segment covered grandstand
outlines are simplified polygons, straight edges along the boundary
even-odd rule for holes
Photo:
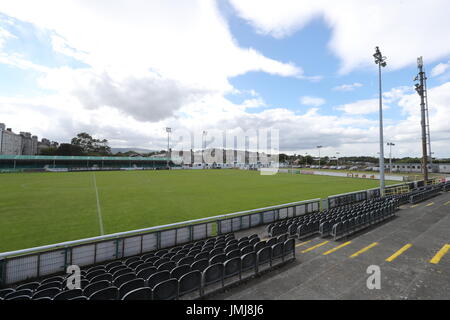
[[[161,157],[106,157],[84,156],[50,156],[0,155],[0,172],[15,172],[38,171],[72,171],[95,170],[108,170],[133,169],[163,169],[167,167],[167,158]],[[173,166],[173,162],[169,162],[169,166]]]

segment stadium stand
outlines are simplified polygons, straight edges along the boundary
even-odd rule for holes
[[[83,268],[81,272],[81,288],[68,289],[67,283],[72,275],[58,276],[53,275],[39,281],[26,282],[15,287],[0,290],[0,299],[9,300],[166,300],[183,298],[195,299],[231,285],[237,284],[243,280],[282,264],[295,259],[295,239],[291,239],[281,236],[270,241],[261,241],[256,234],[251,236],[238,239],[232,233],[194,242],[180,246],[148,253],[142,255]],[[217,285],[210,291],[212,284]]]

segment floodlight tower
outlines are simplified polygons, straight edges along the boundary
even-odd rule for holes
[[[170,127],[166,127],[166,131],[168,135],[167,146],[167,168],[170,169],[169,163],[170,153],[170,137],[171,129]]]
[[[379,120],[380,126],[379,130],[380,150],[379,164],[380,170],[380,194],[382,198],[385,193],[385,176],[384,153],[383,130],[383,124],[382,101],[382,87],[381,68],[386,66],[386,57],[382,55],[378,46],[374,49],[377,50],[373,56],[375,58],[375,62],[379,67]]]
[[[319,169],[321,169],[321,159],[320,150],[323,146],[320,145],[318,146],[317,147],[319,151]]]
[[[426,121],[426,91],[425,82],[426,78],[425,73],[423,70],[423,57],[418,57],[417,61],[419,72],[414,81],[418,81],[420,82],[415,84],[415,88],[421,99],[421,104],[420,102],[421,110],[421,115],[422,137],[422,165],[424,177],[425,185],[427,184],[428,180],[428,171],[427,148],[427,144]]]
[[[387,142],[388,147],[389,145],[389,149],[390,165],[389,163],[390,169],[390,173],[392,173],[392,151],[391,153],[392,149],[391,151],[392,146],[395,146],[395,144],[390,142]]]

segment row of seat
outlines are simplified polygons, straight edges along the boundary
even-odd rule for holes
[[[378,209],[369,213],[365,213],[357,216],[357,217],[334,224],[331,229],[331,235],[335,241],[343,237],[348,236],[368,227],[379,223],[394,216],[396,211],[392,210],[388,210]]]
[[[357,215],[379,209],[383,206],[383,210],[394,210],[399,204],[398,200],[392,197],[386,197],[384,198],[378,198],[367,200],[354,204],[349,204],[339,207],[324,210],[320,212],[312,213],[302,216],[291,218],[268,225],[267,230],[269,236],[276,236],[281,233],[287,233],[289,236],[301,239],[311,236],[319,232],[321,236],[326,236],[330,234],[332,227],[335,223],[356,217]]]
[[[415,193],[411,195],[410,194],[409,203],[414,204],[425,200],[435,196],[440,193],[441,189],[440,187],[436,186],[430,186],[430,187],[422,189]]]
[[[154,290],[158,284],[170,279],[180,280],[181,294],[184,294],[183,282],[192,282],[192,278],[198,278],[198,271],[202,276],[208,267],[218,264],[223,264],[225,269],[229,265],[237,263],[236,257],[242,260],[245,255],[250,255],[243,260],[249,259],[252,254],[257,255],[261,250],[267,247],[271,248],[280,243],[284,243],[287,238],[283,237],[267,242],[261,241],[257,235],[235,239],[233,233],[206,240],[199,241],[182,246],[162,250],[111,262],[104,263],[81,270],[79,290],[68,292],[67,285],[69,275],[63,276],[53,276],[39,282],[35,281],[26,283],[13,288],[0,290],[0,299],[14,299],[21,296],[37,299],[46,298],[63,299],[74,298],[74,294],[79,295],[80,289],[83,296],[96,298],[98,291],[113,292],[104,289],[112,287],[118,288],[118,298],[123,298],[128,292],[136,286],[142,286],[142,281],[147,288]],[[162,296],[158,293],[161,289],[157,289],[156,294],[151,295],[157,299]],[[97,296],[103,296],[102,292]]]

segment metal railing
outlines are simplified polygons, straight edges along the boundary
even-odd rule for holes
[[[58,273],[63,273],[68,265],[86,266],[117,259],[124,258],[207,238],[219,234],[238,231],[251,228],[271,222],[320,210],[320,199],[315,199],[244,211],[176,223],[136,230],[89,238],[33,248],[2,253],[0,255],[0,286],[8,285],[30,279]]]
[[[375,198],[380,196],[380,188],[374,188],[372,189],[364,190],[342,194],[330,196],[327,199],[329,209],[366,200]],[[423,181],[415,181],[411,182],[398,184],[387,186],[385,189],[385,194],[389,195],[391,190],[394,191],[400,188],[407,188],[408,190],[412,190],[418,187],[423,184]]]

